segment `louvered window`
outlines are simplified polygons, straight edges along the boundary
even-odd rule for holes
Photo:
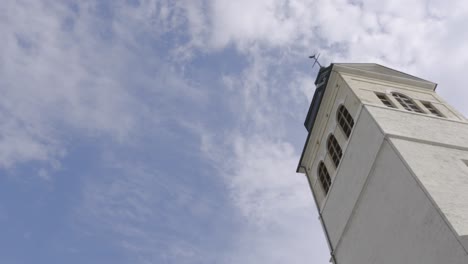
[[[354,121],[352,117],[346,108],[342,105],[338,108],[337,115],[337,120],[339,125],[345,134],[348,139],[350,135],[353,127],[354,125]]]
[[[325,165],[322,161],[319,163],[318,170],[318,177],[325,193],[326,194],[328,193],[331,183],[331,178]]]
[[[381,93],[376,93],[376,95],[381,101],[385,106],[392,108],[396,108],[396,107],[385,94]]]
[[[327,146],[328,152],[336,168],[339,164],[342,156],[342,150],[338,142],[333,134],[331,134],[328,139],[327,142]]]
[[[432,103],[428,102],[421,102],[428,111],[433,115],[440,117],[444,117],[435,107]]]

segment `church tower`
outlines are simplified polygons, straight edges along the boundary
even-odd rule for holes
[[[308,134],[297,171],[306,175],[318,209],[320,218],[331,253],[331,263],[343,264],[468,264],[468,120],[435,93],[436,84],[377,64],[353,64],[343,63],[321,68],[316,79],[316,90],[305,123]]]

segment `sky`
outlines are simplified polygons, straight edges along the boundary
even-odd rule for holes
[[[313,93],[316,70],[307,56],[320,52],[323,66],[333,62],[375,62],[439,83],[437,92],[463,114],[468,115],[468,90],[462,84],[468,68],[468,3],[464,1],[411,0],[369,1],[350,0],[88,0],[3,0],[0,9],[0,217],[0,263],[88,263],[144,264],[155,263],[328,263],[329,254],[306,177],[295,172],[306,136],[303,124]]]

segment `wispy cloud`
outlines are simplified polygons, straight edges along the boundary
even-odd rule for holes
[[[246,4],[242,2],[208,1],[204,7],[206,18],[196,20],[197,33],[192,36],[202,49],[214,52],[233,45],[240,53],[248,58],[249,64],[241,73],[222,76],[226,91],[237,91],[230,99],[231,110],[236,113],[235,125],[222,133],[206,132],[201,136],[206,157],[212,159],[230,187],[230,197],[247,223],[243,228],[242,237],[237,237],[238,249],[231,252],[237,261],[251,263],[266,262],[281,263],[294,256],[297,262],[302,262],[306,259],[317,259],[317,263],[325,263],[327,256],[323,240],[317,238],[318,229],[311,197],[304,196],[307,191],[307,181],[294,173],[302,142],[298,137],[305,139],[305,134],[298,133],[313,91],[313,80],[304,73],[310,71],[304,64],[306,56],[317,51],[322,53],[322,65],[332,61],[376,62],[407,71],[438,82],[450,93],[449,101],[468,111],[453,94],[467,94],[455,85],[459,79],[456,72],[463,71],[468,60],[455,54],[461,52],[459,44],[448,55],[443,49],[447,36],[445,32],[454,30],[453,23],[459,19],[447,16],[448,10],[439,8],[436,2],[416,1],[407,4],[400,1],[391,1],[384,4],[373,1],[264,1]],[[458,67],[449,67],[452,73],[433,64],[437,60],[453,59]],[[456,17],[466,13],[458,1]],[[465,37],[451,32],[456,38],[463,44]],[[306,246],[302,248],[298,241],[303,241]],[[208,21],[201,26],[200,21]],[[284,249],[285,244],[292,246]],[[442,77],[441,72],[448,75]]]
[[[189,98],[193,100],[202,100],[203,95],[186,83],[186,78],[175,71],[173,65],[168,64],[164,53],[155,53],[152,46],[159,37],[180,27],[183,17],[175,11],[170,1],[144,1],[136,6],[121,0],[112,3],[87,1],[73,2],[39,1],[32,3],[25,1],[7,1],[1,11],[0,30],[5,39],[1,42],[0,77],[1,92],[0,105],[0,118],[5,125],[0,128],[0,142],[3,146],[0,151],[0,166],[7,168],[18,163],[30,161],[58,161],[67,153],[66,149],[70,139],[75,135],[107,138],[121,143],[131,140],[144,122],[148,125],[148,119],[155,123],[168,114],[151,110],[148,106],[152,103],[169,105],[176,98]],[[159,109],[168,111],[168,106]]]
[[[215,189],[213,183],[205,183],[212,177],[199,172],[186,173],[180,168],[164,172],[153,169],[140,162],[122,163],[121,159],[115,160],[110,159],[106,164],[99,177],[90,177],[84,187],[83,202],[74,215],[76,227],[88,236],[102,239],[122,250],[132,263],[174,263],[212,263],[224,258],[224,252],[231,242],[220,240],[236,226],[235,222],[231,221],[229,205],[225,205],[220,189]]]
[[[41,160],[45,161],[58,159],[65,153],[63,138],[67,132],[59,130],[70,128],[77,129],[81,133],[98,134],[103,133],[120,140],[126,137],[135,121],[134,113],[130,110],[135,107],[131,93],[121,86],[119,73],[124,71],[123,63],[127,54],[121,48],[121,44],[115,44],[96,29],[104,30],[106,26],[92,19],[90,14],[97,11],[85,4],[64,4],[53,2],[29,2],[16,1],[5,3],[0,29],[4,38],[1,44],[2,55],[0,72],[2,89],[1,93],[2,121],[9,126],[2,126],[2,144],[9,147],[2,148],[1,163],[4,168],[21,161]],[[120,116],[117,123],[113,116]]]
[[[73,213],[73,225],[89,239],[99,238],[123,252],[129,263],[276,263],[327,262],[328,254],[305,177],[294,173],[305,136],[302,123],[313,93],[313,72],[305,58],[313,52],[322,52],[322,65],[334,61],[379,62],[439,82],[439,92],[464,112],[468,112],[463,100],[468,94],[460,85],[468,60],[464,45],[468,36],[463,32],[468,5],[458,0],[448,5],[441,1],[357,1],[327,0],[193,1],[150,0],[132,1],[6,1],[0,10],[0,31],[3,37],[0,48],[0,168],[14,168],[35,160],[45,167],[38,170],[39,176],[54,181],[49,171],[73,169],[83,173],[80,179],[82,197]],[[96,168],[81,169],[79,160],[61,165],[78,148],[76,139],[94,146],[86,154],[96,158]]]

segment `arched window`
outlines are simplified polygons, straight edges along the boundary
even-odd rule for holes
[[[352,129],[354,125],[354,121],[352,117],[344,105],[342,105],[338,108],[337,115],[337,119],[338,123],[345,134],[348,139],[349,137]]]
[[[331,178],[323,161],[322,160],[319,164],[318,169],[318,177],[325,192],[325,194],[327,194],[329,190],[331,183]]]
[[[338,142],[333,134],[331,134],[328,139],[327,142],[327,148],[331,158],[332,158],[335,167],[338,167],[339,164],[342,156],[342,150]]]
[[[420,113],[424,113],[416,104],[412,99],[405,95],[398,93],[392,93],[393,97],[400,103],[400,105],[408,111]]]

